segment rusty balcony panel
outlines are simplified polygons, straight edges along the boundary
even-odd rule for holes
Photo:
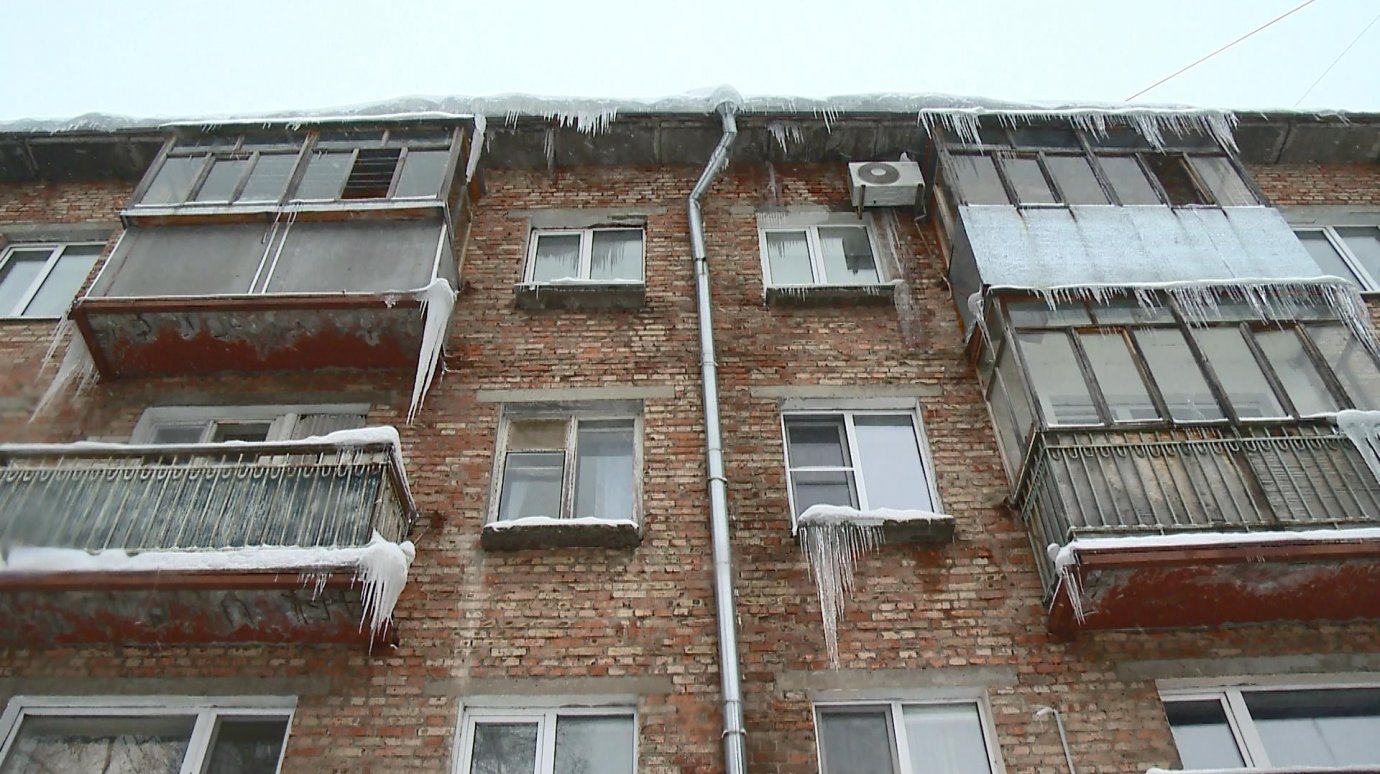
[[[1380,541],[1355,528],[1380,528],[1380,485],[1351,441],[1323,420],[1241,426],[1208,426],[1139,431],[1082,429],[1044,431],[1037,436],[1012,499],[1028,531],[1042,577],[1051,594],[1052,626],[1065,629],[1206,625],[1234,621],[1380,616],[1380,607],[1363,602],[1380,592]],[[1077,540],[1076,584],[1061,582],[1053,554]],[[1225,535],[1192,546],[1191,541],[1120,541],[1113,545],[1086,542],[1102,538],[1148,538],[1177,535]],[[1319,530],[1336,532],[1336,541],[1319,539]],[[1356,593],[1329,593],[1329,589],[1356,587]],[[1085,620],[1073,615],[1081,603]],[[1289,535],[1309,531],[1308,539]]]

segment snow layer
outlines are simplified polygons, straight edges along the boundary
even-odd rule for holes
[[[445,278],[437,278],[425,287],[412,292],[412,297],[420,301],[420,313],[424,318],[423,334],[412,396],[407,418],[409,424],[414,420],[423,403],[439,365],[446,334],[457,294]]]
[[[401,446],[399,432],[393,426],[374,426],[335,431],[324,435],[269,442],[274,448],[312,447],[329,446],[341,449],[348,449],[379,444],[386,444],[400,450]],[[113,442],[79,441],[65,444],[0,444],[0,451],[12,453],[59,454],[71,451],[108,451],[115,453],[166,452],[171,446],[152,444],[132,444]],[[208,453],[222,452],[227,448],[244,447],[249,448],[266,445],[258,442],[226,441],[214,443],[178,444],[175,448],[187,450],[192,453],[203,449]]]
[[[490,522],[484,526],[485,530],[505,530],[550,527],[562,527],[601,528],[614,529],[637,528],[637,522],[626,519],[607,519],[596,517],[563,518],[546,516],[530,516],[521,518]]]
[[[896,509],[884,508],[862,511],[850,507],[827,505],[812,505],[795,520],[797,529],[813,525],[855,524],[861,526],[879,526],[917,521],[946,521],[954,519],[950,515],[917,509]]]
[[[116,548],[93,554],[79,549],[32,547],[13,547],[0,562],[0,574],[35,574],[86,572],[157,572],[280,571],[317,577],[318,594],[323,574],[340,568],[354,567],[354,577],[363,584],[361,628],[366,622],[375,637],[389,624],[415,554],[412,542],[392,543],[375,532],[369,544],[361,547],[308,547],[258,546],[212,550],[150,551],[130,554]]]

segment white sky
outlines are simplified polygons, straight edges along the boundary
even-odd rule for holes
[[[828,0],[662,0],[489,0],[481,3],[435,0],[0,0],[0,118],[65,118],[88,112],[187,117],[339,106],[412,95],[489,95],[513,92],[574,96],[657,97],[720,84],[730,84],[743,93],[812,96],[867,92],[934,92],[1014,99],[1117,102],[1304,1],[1292,0],[918,0],[887,2]],[[1378,0],[1317,0],[1312,4],[1136,101],[1233,108],[1290,108],[1380,10]],[[1374,24],[1308,97],[1300,107],[1380,111],[1380,23]]]

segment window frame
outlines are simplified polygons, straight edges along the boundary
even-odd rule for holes
[[[94,264],[99,267],[105,255],[105,242],[87,241],[51,241],[47,242],[16,242],[0,245],[0,274],[1,276],[16,253],[28,251],[49,250],[49,255],[38,274],[18,300],[12,310],[0,310],[0,320],[47,320],[60,319],[64,315],[48,316],[27,316],[23,313],[42,289],[58,264],[69,248],[78,247],[98,247],[100,251]],[[72,297],[68,302],[68,306],[77,299],[90,278],[91,272],[74,289]]]
[[[468,774],[472,771],[475,728],[481,722],[502,723],[506,722],[536,723],[538,743],[535,770],[536,774],[554,774],[556,727],[560,717],[627,717],[632,724],[632,767],[636,772],[639,752],[640,716],[634,704],[591,704],[579,704],[492,706],[462,706],[459,732],[456,737],[454,774]]]
[[[251,423],[268,422],[270,427],[264,443],[290,440],[299,421],[305,415],[361,415],[365,417],[364,426],[368,424],[369,404],[283,404],[277,405],[229,406],[155,406],[147,408],[140,417],[131,434],[131,444],[153,445],[156,432],[165,427],[202,425],[201,438],[197,443],[211,443],[218,424]]]
[[[556,286],[568,284],[589,285],[593,286],[645,284],[647,257],[646,251],[647,245],[645,226],[615,225],[576,228],[535,228],[530,231],[528,250],[523,273],[523,284],[537,286]],[[634,231],[641,237],[642,256],[639,276],[636,280],[618,279],[591,279],[592,263],[592,248],[595,232]],[[580,237],[578,276],[574,282],[555,282],[533,279],[536,269],[538,245],[541,238],[551,236],[576,236]]]
[[[1296,235],[1300,232],[1317,232],[1322,234],[1344,265],[1352,274],[1363,294],[1380,294],[1380,278],[1373,275],[1359,261],[1336,229],[1341,228],[1369,228],[1377,233],[1377,238],[1380,238],[1380,225],[1370,224],[1334,224],[1314,225],[1290,224],[1290,228]]]
[[[871,287],[890,284],[893,280],[880,250],[878,240],[870,218],[860,222],[817,222],[812,219],[793,226],[789,217],[780,222],[769,225],[759,224],[758,231],[760,257],[765,289],[817,288],[844,288]],[[878,277],[877,282],[829,282],[818,231],[822,228],[861,228],[866,236]],[[813,282],[806,284],[783,284],[774,282],[771,273],[767,234],[784,232],[805,232],[809,260]]]
[[[1219,701],[1223,709],[1227,724],[1247,769],[1272,769],[1267,751],[1246,703],[1246,694],[1360,690],[1369,691],[1380,691],[1380,683],[1365,681],[1349,681],[1319,680],[1315,681],[1286,681],[1263,684],[1244,684],[1236,683],[1169,687],[1162,684],[1159,689],[1161,703],[1166,706],[1174,702]]]
[[[913,404],[895,407],[863,406],[851,407],[846,403],[832,402],[828,405],[792,407],[783,408],[779,419],[782,443],[782,462],[793,531],[798,525],[799,518],[795,498],[793,472],[798,470],[809,471],[851,471],[858,500],[857,510],[862,514],[869,513],[865,487],[865,475],[862,471],[854,421],[857,416],[905,416],[910,420],[915,436],[920,464],[925,472],[931,512],[942,513],[943,509],[938,489],[933,455],[918,406]],[[843,418],[848,455],[853,464],[850,468],[819,467],[792,468],[789,451],[788,420],[793,417],[806,417]]]
[[[285,720],[284,736],[275,772],[281,771],[288,743],[292,735],[297,701],[296,696],[243,696],[221,697],[161,696],[43,696],[17,695],[11,698],[0,717],[0,765],[8,757],[25,717],[69,717],[100,716],[124,718],[147,716],[192,716],[196,718],[179,774],[197,774],[205,769],[217,721],[223,718]]]
[[[573,410],[549,410],[538,408],[505,409],[500,417],[491,484],[486,526],[501,523],[501,501],[505,483],[511,429],[514,423],[538,421],[565,421],[565,440],[560,499],[561,513],[557,518],[562,521],[575,520],[575,503],[579,456],[577,447],[580,422],[631,422],[633,437],[633,506],[632,521],[640,530],[643,522],[644,472],[644,424],[642,412],[619,406],[581,408]],[[615,524],[620,520],[599,516],[600,520]]]
[[[908,757],[902,750],[909,752],[903,712],[906,707],[923,706],[971,706],[976,708],[987,761],[992,774],[1003,774],[1004,770],[991,709],[984,694],[967,697],[946,697],[911,699],[816,701],[812,704],[812,721],[818,771],[822,774],[829,774],[825,766],[824,748],[820,743],[820,722],[822,711],[843,714],[854,712],[860,713],[885,709],[888,719],[888,735],[892,745],[891,751],[893,774],[912,774]]]

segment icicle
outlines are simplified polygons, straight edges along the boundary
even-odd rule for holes
[[[466,163],[465,179],[467,184],[473,180],[488,138],[486,130],[487,124],[485,116],[477,113],[474,117],[473,137],[472,135]]]
[[[544,153],[548,169],[553,169],[555,162],[555,128],[549,127],[545,130],[544,137]]]
[[[803,141],[803,131],[799,124],[779,121],[771,121],[767,126],[769,133],[774,137],[781,147],[783,155],[789,155],[790,143],[799,144]]]
[[[52,380],[41,397],[29,419],[30,423],[45,411],[51,404],[69,385],[76,383],[78,392],[85,390],[98,376],[95,365],[84,339],[69,318],[59,325],[59,332],[50,346],[49,357],[63,335],[68,337],[67,349]]]
[[[798,535],[804,555],[815,582],[821,610],[826,646],[832,666],[836,669],[840,666],[838,647],[838,622],[843,617],[847,595],[852,593],[857,558],[876,549],[884,542],[880,521],[833,515],[830,509],[815,505],[800,516],[797,523]]]
[[[964,108],[921,108],[918,113],[918,121],[931,133],[936,126],[941,126],[966,143],[977,143],[979,139],[978,127],[981,119],[988,118],[1005,127],[1014,128],[1039,122],[1061,121],[1097,137],[1104,137],[1113,125],[1126,125],[1136,131],[1156,150],[1165,148],[1165,132],[1179,135],[1196,133],[1210,136],[1228,149],[1237,150],[1233,132],[1238,120],[1234,114],[1228,111],[1179,108],[1157,108],[1077,107],[1045,110],[1020,108],[1005,110],[998,108],[968,107]]]
[[[1352,441],[1376,480],[1380,483],[1380,412],[1374,411],[1344,410],[1336,414],[1333,419],[1339,430]]]
[[[362,615],[360,627],[362,631],[367,621],[372,635],[377,638],[391,621],[396,603],[407,581],[410,566],[415,557],[415,548],[409,540],[399,544],[388,541],[376,532],[370,544],[363,552],[357,562],[355,576],[363,585],[361,597]]]
[[[888,263],[887,275],[896,279],[893,295],[893,300],[897,313],[900,330],[903,342],[910,347],[918,346],[921,341],[921,327],[911,294],[911,289],[902,269],[902,257],[905,253],[903,246],[905,243],[900,233],[899,225],[894,209],[887,208],[882,215],[879,232],[883,242],[883,251],[882,260]]]
[[[420,312],[424,319],[423,336],[419,352],[419,358],[412,396],[406,422],[411,423],[420,409],[438,367],[447,328],[455,302],[456,294],[446,279],[438,278],[426,287],[414,292],[412,296],[420,301]]]

